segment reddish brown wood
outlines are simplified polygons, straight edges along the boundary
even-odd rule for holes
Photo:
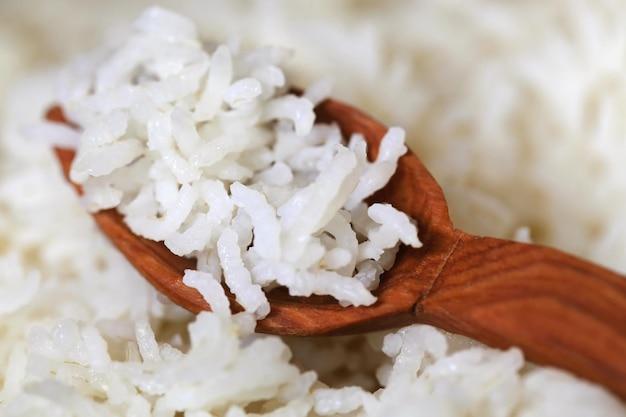
[[[606,269],[550,248],[458,233],[459,239],[448,261],[417,309],[416,314],[421,320],[476,339],[495,347],[520,346],[527,357],[538,363],[561,367],[611,388],[615,393],[626,398],[626,280],[622,277]]]
[[[419,249],[401,248],[394,269],[385,274],[376,293],[378,300],[373,306],[344,308],[325,297],[291,297],[279,290],[268,294],[272,308],[270,315],[258,324],[258,331],[286,335],[346,334],[388,328],[417,322],[433,324],[444,329],[468,336],[494,347],[521,347],[527,358],[542,364],[558,366],[604,385],[622,398],[626,396],[626,278],[606,269],[550,248],[468,235],[454,228],[448,216],[447,205],[439,185],[415,155],[410,153],[401,158],[398,170],[389,185],[375,196],[373,200],[389,202],[418,220],[420,238],[425,245]],[[148,241],[133,235],[116,212],[104,211],[93,215],[102,230],[146,278],[173,301],[195,313],[210,308],[198,293],[182,284],[182,272],[193,265],[191,261],[173,256],[162,244]],[[355,132],[363,133],[374,156],[387,128],[354,108],[329,99],[318,107],[320,118],[337,122],[346,135]],[[73,151],[56,150],[66,176],[73,157]],[[48,115],[49,119],[63,122],[62,113],[56,110]],[[232,300],[235,310],[239,306]]]

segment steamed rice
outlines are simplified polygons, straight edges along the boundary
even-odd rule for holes
[[[271,46],[240,52],[236,46],[219,45],[211,51],[204,49],[192,22],[166,9],[155,7],[146,10],[134,23],[130,38],[117,49],[80,58],[64,73],[59,98],[67,118],[82,129],[69,178],[84,189],[83,204],[92,211],[117,208],[134,234],[163,243],[176,255],[194,257],[205,279],[224,281],[244,310],[262,319],[271,310],[262,288],[284,285],[293,296],[332,295],[343,305],[372,305],[376,300],[370,291],[376,288],[380,274],[391,267],[399,243],[420,247],[416,227],[407,216],[387,204],[378,203],[368,207],[364,200],[386,185],[396,169],[398,158],[406,152],[403,130],[394,127],[383,137],[377,159],[368,163],[364,137],[354,134],[345,146],[337,125],[315,124],[314,103],[306,96],[291,94],[281,65],[288,52]],[[48,138],[44,126],[37,132]],[[48,140],[56,139],[57,128]]]
[[[16,135],[16,128],[36,121],[51,98],[51,74],[38,73],[17,84],[5,112],[0,157],[0,255],[6,268],[0,269],[1,289],[23,291],[2,315],[0,354],[2,415],[174,415],[173,408],[186,408],[185,415],[322,415],[336,413],[370,415],[590,415],[626,415],[623,407],[603,390],[546,367],[527,371],[517,350],[502,352],[478,346],[470,348],[430,327],[416,326],[385,336],[293,340],[270,337],[265,345],[232,337],[250,323],[227,319],[227,313],[200,315],[186,331],[189,316],[175,307],[159,302],[153,290],[102,239],[56,171],[49,151]],[[620,57],[624,14],[617,2],[607,0],[590,2],[516,3],[421,1],[385,4],[386,19],[375,18],[376,6],[332,2],[313,6],[297,2],[185,3],[189,16],[202,16],[202,30],[216,40],[235,32],[254,45],[287,42],[297,51],[294,75],[303,78],[334,74],[336,96],[352,99],[384,119],[408,127],[409,139],[443,182],[459,227],[510,238],[523,224],[518,236],[556,244],[620,269],[624,243],[620,237],[623,179],[619,154],[622,132],[619,123],[604,123],[603,143],[609,153],[598,157],[607,169],[594,172],[590,154],[575,144],[588,143],[588,130],[576,127],[575,119],[563,117],[567,103],[580,103],[586,95],[598,97],[605,107],[600,114],[620,114],[622,71],[618,60],[594,59],[589,53]],[[0,18],[11,16],[43,28],[70,9],[76,18],[45,32],[46,54],[72,54],[100,36],[104,29],[136,15],[145,4],[113,1],[87,9],[71,2],[40,3],[38,9],[20,1],[0,3]],[[540,70],[528,82],[519,103],[502,95],[519,75],[517,62],[533,62]],[[34,44],[5,42],[1,52],[14,64],[1,68],[24,68]],[[251,385],[220,387],[258,349],[259,359],[245,374]],[[615,80],[617,88],[597,90],[592,83],[580,82],[606,76]],[[562,94],[564,86],[579,85],[575,98]],[[523,158],[514,152],[520,143],[532,150]],[[76,36],[78,25],[89,25],[89,36]],[[580,203],[581,188],[598,196]],[[579,175],[572,189],[563,186],[571,175]],[[550,166],[554,184],[539,173]],[[36,291],[18,287],[15,282],[30,282]],[[207,390],[220,396],[203,403]],[[558,80],[548,88],[542,80]],[[601,124],[592,118],[589,129]],[[530,198],[540,191],[543,199]],[[308,80],[293,79],[302,86]]]

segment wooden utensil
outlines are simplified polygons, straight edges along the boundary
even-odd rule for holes
[[[385,329],[420,322],[470,337],[493,347],[504,348],[518,345],[529,360],[566,369],[580,376],[604,385],[620,396],[626,399],[626,278],[607,269],[551,248],[486,237],[473,236],[456,229],[449,218],[447,205],[441,188],[416,156],[410,152],[401,158],[397,172],[387,186],[374,196],[374,200],[389,202],[417,220],[422,248],[401,247],[394,267],[382,276],[380,287],[375,291],[378,301],[370,307],[342,307],[329,297],[292,297],[281,289],[268,292],[272,312],[257,325],[257,331],[281,335],[336,335]],[[198,292],[182,283],[184,269],[195,269],[195,261],[174,256],[163,244],[143,239],[133,234],[116,211],[108,210],[92,214],[101,229],[145,278],[175,303],[195,313],[211,308]],[[333,100],[328,100],[317,106],[318,120],[336,122],[346,136],[354,132],[362,133],[368,142],[370,157],[375,158],[380,142],[387,128],[355,108]],[[57,156],[67,177],[74,154],[72,150],[56,149]],[[48,120],[67,123],[58,106],[47,113]],[[231,296],[233,311],[242,309]]]

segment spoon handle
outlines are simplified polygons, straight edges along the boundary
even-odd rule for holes
[[[455,248],[429,292],[418,305],[416,312],[420,320],[498,347],[520,346],[531,361],[562,367],[580,376],[604,385],[622,398],[626,397],[626,278],[614,272],[551,248],[490,238],[477,237],[461,232]]]

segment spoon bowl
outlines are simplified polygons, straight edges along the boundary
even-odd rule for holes
[[[449,331],[467,336],[497,348],[520,347],[527,358],[538,363],[561,367],[581,376],[604,385],[626,400],[626,362],[622,359],[626,348],[626,279],[617,273],[551,248],[485,237],[472,236],[453,227],[441,188],[416,155],[410,151],[399,160],[397,172],[386,187],[373,196],[371,200],[389,202],[416,220],[423,246],[418,249],[401,246],[393,268],[382,276],[379,288],[374,293],[378,302],[368,307],[342,307],[331,297],[294,297],[279,289],[267,292],[272,312],[257,324],[257,331],[273,334],[303,336],[360,333],[418,323],[431,324]],[[116,211],[108,210],[92,214],[100,228],[146,279],[173,302],[195,313],[210,309],[203,296],[182,282],[184,269],[195,269],[195,261],[174,256],[163,244],[144,239],[133,234]],[[362,133],[368,144],[370,158],[375,158],[386,127],[359,110],[335,100],[326,100],[317,107],[318,120],[336,122],[346,137],[353,133]],[[74,155],[74,150],[56,149],[56,154],[67,178]],[[55,107],[46,114],[50,121],[67,123],[60,108]],[[229,295],[233,311],[242,310],[233,297]]]

